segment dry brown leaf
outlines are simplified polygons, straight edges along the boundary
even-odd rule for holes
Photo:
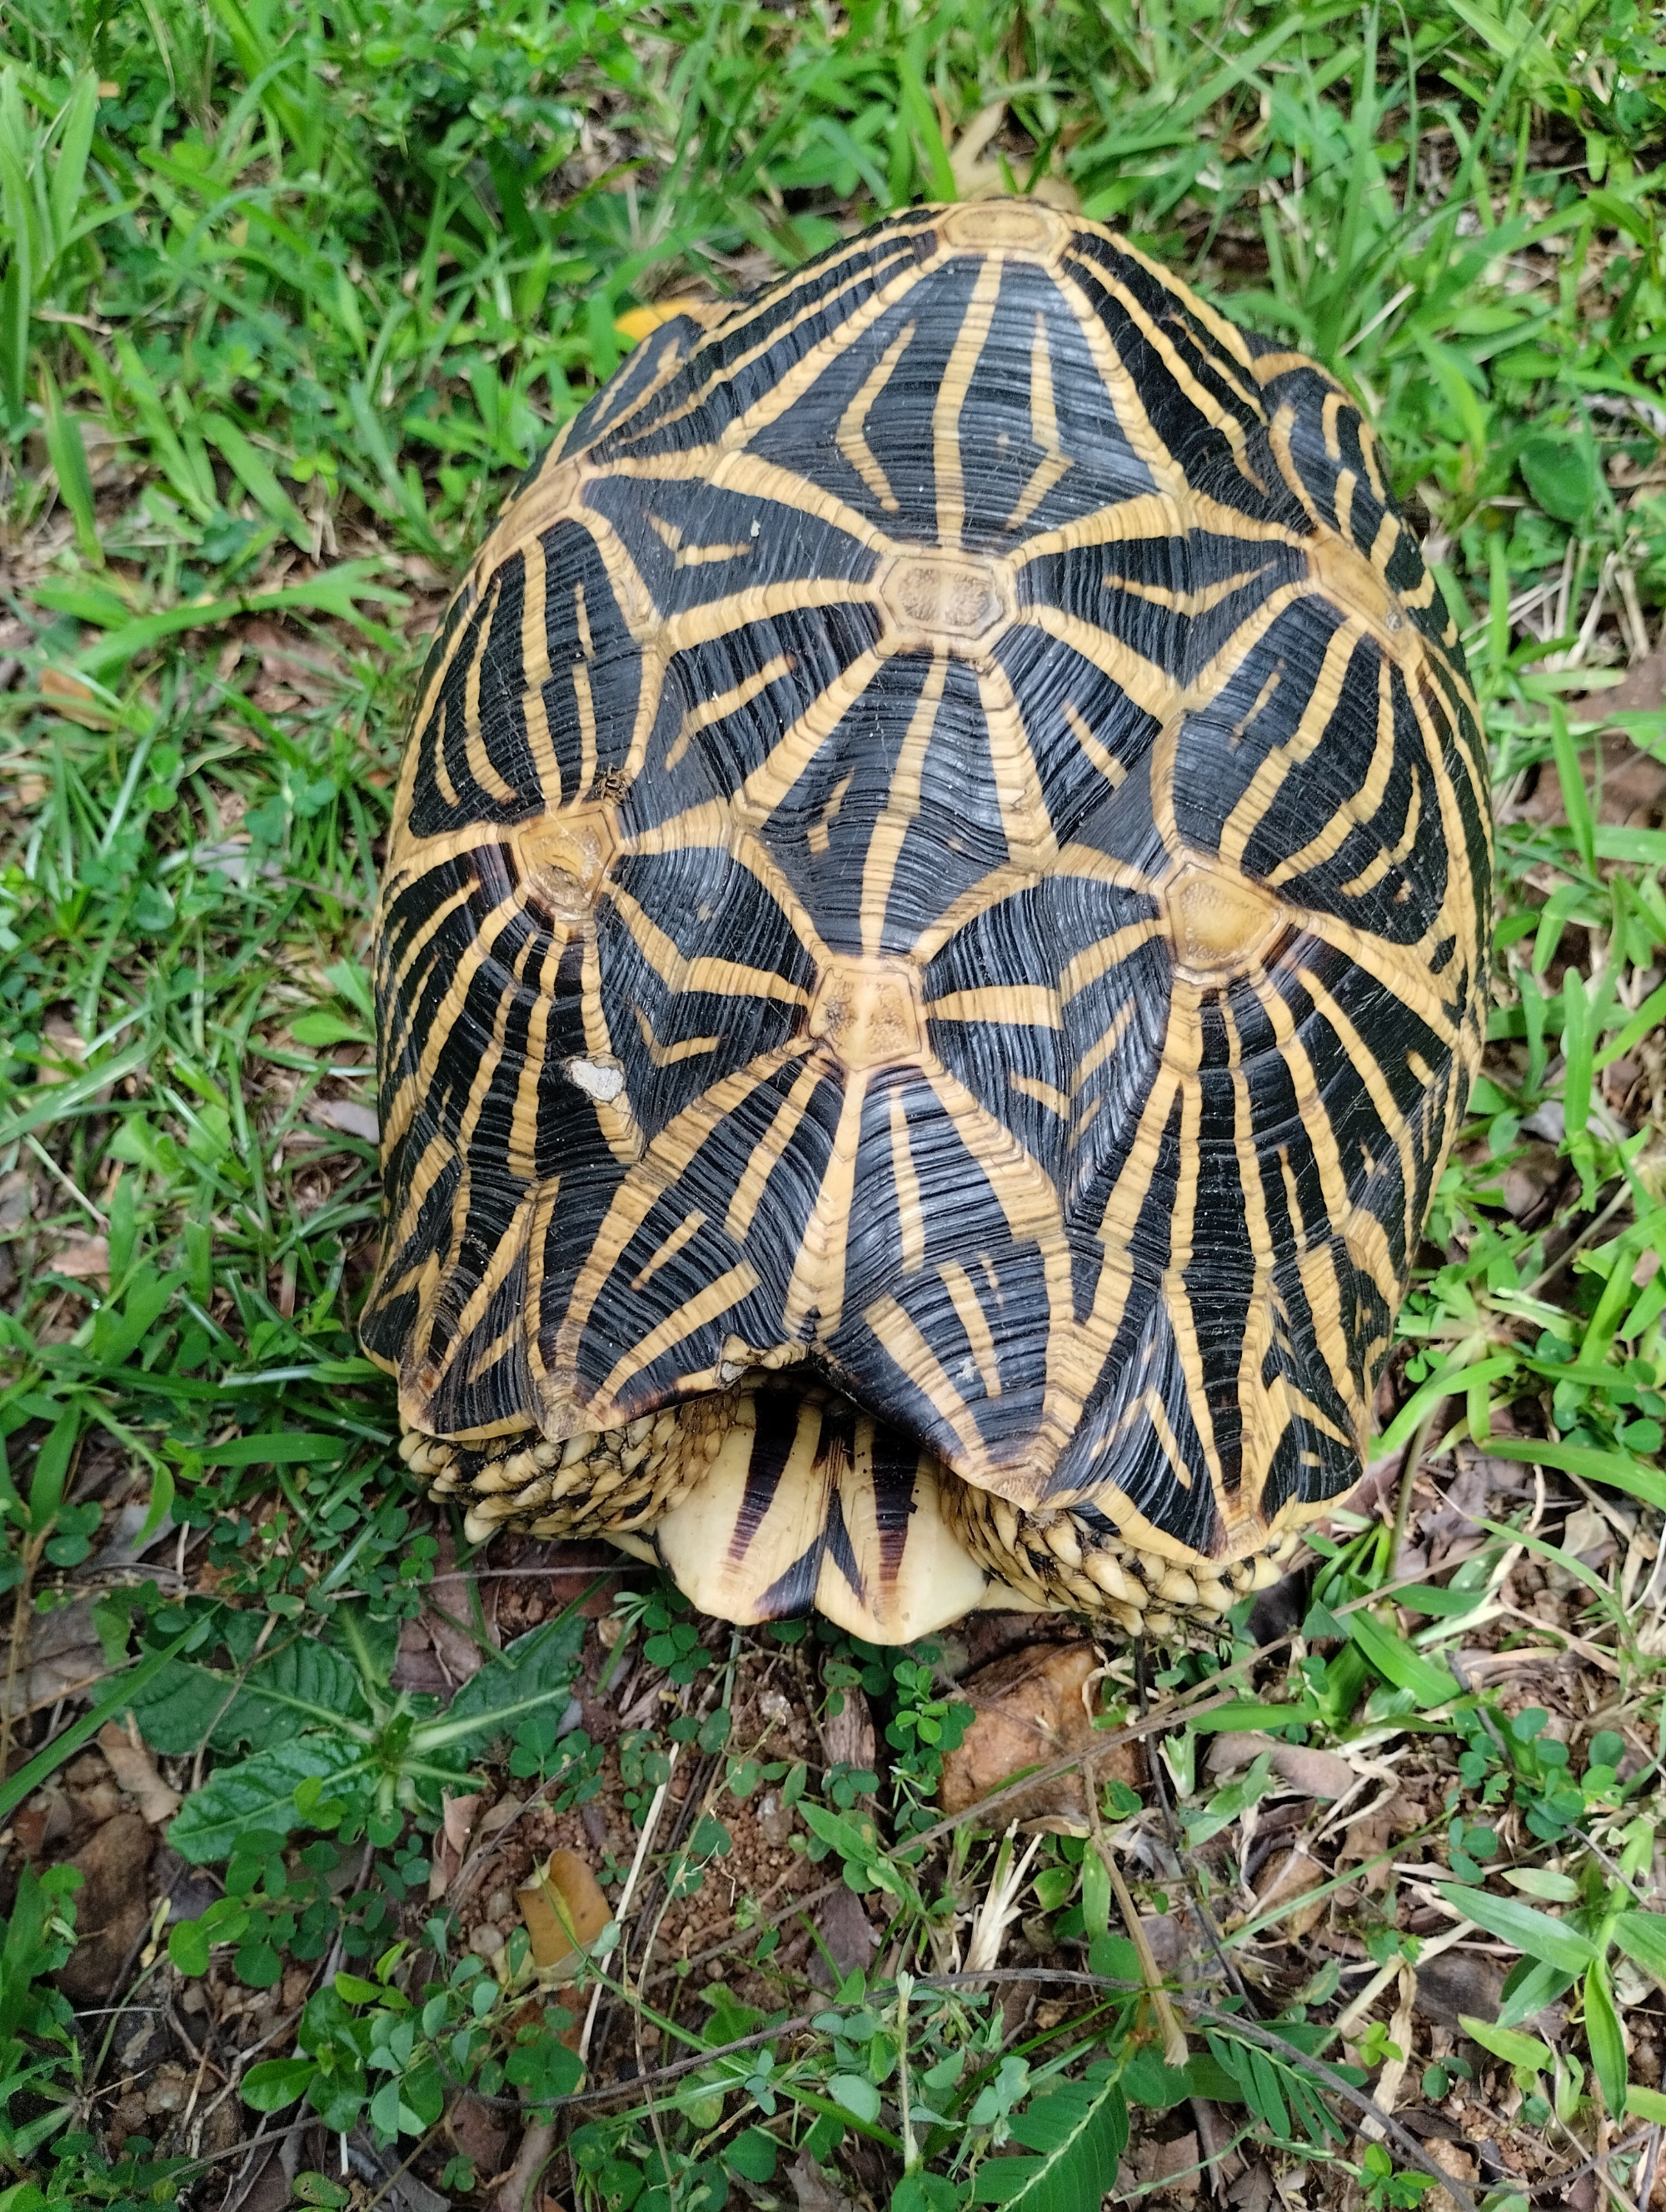
[[[33,1187],[32,1176],[27,1169],[16,1169],[0,1177],[0,1235],[11,1236],[21,1231],[28,1220],[33,1205]]]
[[[1270,1755],[1273,1771],[1301,1794],[1328,1801],[1341,1798],[1359,1779],[1348,1760],[1335,1753],[1274,1740],[1256,1731],[1232,1732],[1219,1735],[1208,1755],[1207,1766],[1212,1778],[1222,1778],[1249,1765],[1263,1752]]]
[[[1478,2162],[1475,2153],[1461,2142],[1431,2136],[1424,2138],[1423,2146],[1426,2153],[1436,2166],[1466,2188],[1472,2188],[1478,2178]],[[1456,2212],[1456,2201],[1449,2189],[1437,2186],[1424,2201],[1426,2212]]]
[[[179,1808],[182,1796],[162,1780],[149,1753],[135,1734],[131,1736],[118,1722],[111,1721],[100,1732],[97,1741],[119,1788],[133,1799],[141,1814],[153,1827],[164,1826]]]
[[[957,1687],[957,1697],[973,1706],[976,1717],[961,1744],[945,1759],[939,1798],[946,1814],[965,1811],[1020,1771],[1104,1743],[1093,1727],[1082,1694],[1099,1663],[1091,1644],[1037,1646],[1004,1656],[964,1680]],[[1029,1829],[1073,1834],[1087,1833],[1087,1801],[1080,1772],[1074,1771],[1002,1798],[995,1812],[1002,1826],[1015,1819]],[[1137,1745],[1112,1746],[1094,1760],[1098,1781],[1140,1782],[1144,1777]]]
[[[1606,825],[1653,826],[1666,810],[1666,763],[1643,750],[1620,732],[1607,732],[1599,740],[1600,784],[1593,796],[1595,817]],[[1569,714],[1582,720],[1608,720],[1620,713],[1656,713],[1666,706],[1666,643],[1661,643],[1628,669],[1619,685],[1567,701]],[[1566,821],[1560,778],[1552,764],[1541,769],[1532,795],[1510,811],[1514,818],[1560,826]]]
[[[856,2212],[853,2200],[843,2193],[806,2150],[802,2152],[787,2172],[799,2212]]]
[[[534,1966],[559,1984],[578,1972],[581,1954],[598,1937],[611,1918],[611,1908],[586,1859],[575,1851],[557,1849],[515,1896],[530,1940]]]
[[[873,1771],[877,1753],[877,1738],[866,1695],[859,1688],[841,1691],[842,1704],[839,1712],[827,1714],[819,1725],[825,1755],[830,1765],[845,1764],[856,1770]]]
[[[1320,1899],[1306,1904],[1296,1903],[1329,1879],[1327,1868],[1298,1846],[1276,1852],[1263,1869],[1256,1887],[1256,1919],[1271,1911],[1279,1913],[1278,1931],[1287,1940],[1298,1940],[1307,1934],[1324,1914],[1326,1900]]]
[[[119,1813],[101,1825],[69,1862],[83,1875],[83,1885],[76,1898],[77,1942],[70,1960],[55,1978],[60,1989],[79,2007],[101,2006],[113,1996],[149,1923],[150,1906],[145,1880],[155,1844],[145,1820],[137,1813]]]
[[[104,729],[112,726],[115,716],[84,681],[70,673],[50,666],[41,670],[40,690],[43,697],[62,718],[90,729]]]
[[[380,1142],[380,1124],[375,1109],[352,1100],[316,1099],[310,1102],[307,1109],[308,1119],[338,1132],[373,1144]]]
[[[429,1884],[429,1899],[442,1897],[463,1865],[482,1802],[477,1793],[454,1796],[442,1793],[442,1825],[437,1848],[431,1861]]]
[[[1134,2155],[1136,2178],[1148,2188],[1168,2187],[1181,2195],[1196,2195],[1201,2185],[1201,2156],[1196,2132],[1190,2131],[1169,2142],[1148,2142],[1140,2146]]]
[[[74,1280],[108,1280],[110,1262],[109,1241],[105,1236],[77,1236],[70,1237],[58,1249],[47,1258],[46,1264],[51,1270]]]

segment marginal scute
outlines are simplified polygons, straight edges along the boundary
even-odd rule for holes
[[[739,1619],[818,1606],[866,1637],[901,1636],[971,1603],[1076,1607],[1133,1633],[1217,1622],[1353,1483],[1426,1213],[1480,1060],[1490,925],[1490,812],[1474,698],[1368,428],[1338,383],[1298,355],[1250,340],[1125,240],[1032,199],[909,210],[750,298],[650,329],[496,521],[430,653],[398,792],[375,932],[385,1225],[362,1335],[399,1383],[410,1471],[466,1511],[471,1533],[606,1534]]]
[[[1039,256],[1055,254],[1069,241],[1070,226],[1052,210],[1031,201],[1002,198],[960,205],[945,211],[939,219],[938,232],[946,246],[959,252],[1018,252]]]
[[[1331,532],[1320,532],[1306,547],[1310,576],[1316,586],[1345,613],[1368,624],[1387,653],[1398,663],[1414,659],[1419,634],[1408,617],[1399,598],[1375,563],[1359,548]]]

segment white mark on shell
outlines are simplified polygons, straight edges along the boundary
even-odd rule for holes
[[[564,1070],[567,1079],[587,1096],[599,1103],[611,1103],[619,1097],[624,1088],[623,1070],[616,1064],[576,1057],[567,1060]]]

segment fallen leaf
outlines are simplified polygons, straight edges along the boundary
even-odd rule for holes
[[[1366,1867],[1369,1862],[1379,1860],[1383,1863],[1370,1867],[1359,1877],[1367,1893],[1380,1893],[1388,1884],[1392,1869],[1385,1854],[1390,1853],[1398,1832],[1391,1807],[1383,1807],[1348,1825],[1335,1851],[1335,1869],[1339,1873],[1352,1866]]]
[[[131,1737],[119,1723],[112,1720],[100,1732],[97,1741],[119,1788],[133,1799],[142,1817],[155,1828],[165,1826],[179,1809],[181,1795],[162,1780],[149,1753],[135,1735]]]
[[[110,728],[114,718],[112,712],[82,679],[66,672],[48,666],[41,670],[40,693],[61,717],[91,730]]]
[[[455,2150],[471,2160],[483,2185],[496,2176],[501,2167],[508,2139],[508,2130],[496,2112],[479,2098],[465,2092],[450,2101],[443,2123]]]
[[[380,1142],[380,1124],[375,1109],[349,1099],[313,1099],[307,1107],[308,1119],[343,1133],[374,1144]]]
[[[24,1657],[28,1663],[23,1686],[22,1711],[34,1711],[63,1697],[82,1693],[108,1673],[108,1662],[94,1623],[91,1597],[81,1597],[44,1615],[27,1614],[24,1620]],[[9,1654],[0,1646],[0,1664],[9,1664]]]
[[[1666,764],[1634,744],[1628,737],[1609,729],[1598,740],[1600,774],[1592,808],[1596,819],[1604,824],[1643,827],[1657,824],[1666,808]],[[1609,721],[1619,714],[1658,712],[1666,703],[1666,643],[1661,643],[1628,669],[1619,684],[1567,700],[1568,713],[1577,720]],[[1566,819],[1560,781],[1553,763],[1541,767],[1531,795],[1509,811],[1509,818],[1560,826]]]
[[[842,1885],[824,1903],[818,1917],[818,1931],[841,1982],[856,1970],[866,1971],[879,1947],[879,1940],[859,1896]],[[830,1985],[827,1960],[818,1951],[810,1963],[810,1978],[823,1988]]]
[[[842,1710],[826,1716],[820,1723],[820,1733],[828,1765],[845,1764],[855,1770],[873,1771],[877,1753],[877,1740],[871,1711],[866,1695],[859,1687],[842,1690]]]
[[[787,2172],[796,2202],[797,2212],[855,2212],[855,2206],[806,2149],[802,2151]]]
[[[101,2005],[112,1997],[149,1923],[151,1908],[145,1881],[155,1842],[141,1814],[124,1812],[104,1822],[70,1862],[82,1872],[84,1881],[76,1898],[77,1942],[71,1956],[55,1978],[60,1990],[80,2008]]]
[[[1209,1775],[1220,1778],[1247,1766],[1264,1753],[1270,1757],[1273,1771],[1302,1794],[1329,1801],[1342,1797],[1359,1778],[1346,1758],[1321,1749],[1276,1741],[1256,1731],[1234,1731],[1217,1735],[1207,1759]]]
[[[1432,2163],[1466,2188],[1472,2188],[1478,2178],[1478,2162],[1475,2154],[1462,2142],[1429,2136],[1424,2139],[1424,2149]],[[1456,2203],[1450,2191],[1438,2185],[1424,2201],[1426,2212],[1456,2212]]]
[[[1196,2133],[1192,2131],[1167,2142],[1150,2142],[1141,2144],[1135,2154],[1135,2172],[1140,2182],[1151,2188],[1168,2187],[1183,2195],[1196,2195],[1201,2184],[1201,2157]]]
[[[1495,2020],[1502,2000],[1504,1972],[1490,1960],[1455,1948],[1431,1959],[1419,1967],[1414,2007],[1416,2016],[1432,2024],[1456,2030],[1463,2015]]]
[[[558,1849],[515,1894],[530,1941],[534,1966],[558,1985],[578,1971],[581,1954],[596,1940],[611,1918],[611,1908],[591,1869],[580,1853]]]
[[[431,1861],[428,1894],[432,1900],[442,1897],[462,1868],[482,1802],[477,1794],[454,1796],[442,1793],[442,1824],[437,1848]]]
[[[110,1259],[108,1238],[105,1237],[79,1235],[70,1237],[58,1250],[48,1256],[45,1264],[48,1269],[72,1279],[108,1280]]]
[[[973,1706],[976,1717],[961,1744],[945,1758],[939,1798],[951,1816],[974,1805],[1021,1771],[1051,1762],[1065,1753],[1080,1754],[1104,1741],[1093,1729],[1082,1692],[1099,1664],[1091,1644],[1083,1642],[1069,1645],[1035,1646],[1000,1658],[957,1686],[956,1696]],[[1002,1798],[995,1811],[1002,1826],[1015,1819],[1027,1828],[1071,1834],[1087,1833],[1085,1793],[1080,1771],[1073,1771]],[[1109,1748],[1094,1761],[1099,1783],[1115,1779],[1134,1784],[1144,1778],[1138,1747],[1124,1743]]]
[[[15,1236],[23,1228],[30,1215],[33,1194],[33,1179],[27,1170],[16,1169],[0,1177],[0,1236]]]
[[[1298,1940],[1308,1934],[1323,1915],[1326,1901],[1322,1899],[1303,1905],[1297,1903],[1329,1878],[1326,1868],[1298,1846],[1275,1852],[1263,1869],[1256,1886],[1256,1918],[1272,1911],[1279,1914],[1278,1929],[1286,1940]]]

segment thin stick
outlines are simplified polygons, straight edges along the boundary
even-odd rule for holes
[[[666,1798],[682,1745],[673,1741],[668,1758],[666,1776],[652,1799],[630,1869],[613,1918],[622,1929],[656,1827]],[[582,2063],[587,2060],[604,1985],[599,1981],[593,1992],[577,2052]]]

